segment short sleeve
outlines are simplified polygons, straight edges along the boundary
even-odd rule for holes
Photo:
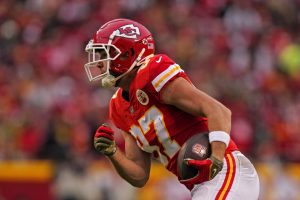
[[[121,89],[118,89],[117,91],[112,98],[110,102],[109,113],[109,117],[112,121],[116,127],[126,132],[127,130],[128,132],[128,126],[125,120],[124,121],[124,116],[128,115],[127,114],[125,111],[124,106],[126,107],[128,103],[126,103],[124,99],[124,101],[122,101],[121,94]]]
[[[179,77],[182,77],[189,81],[190,81],[184,71],[180,66],[169,58],[167,56],[163,55],[161,59],[160,63],[158,63],[152,62],[150,67],[151,71],[150,75],[150,79],[148,84],[148,88],[153,95],[160,99],[160,95],[163,90],[168,84],[174,80]]]

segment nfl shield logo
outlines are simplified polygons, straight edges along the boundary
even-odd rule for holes
[[[204,148],[201,144],[195,143],[197,144],[194,144],[192,148],[192,152],[196,154],[202,158],[206,153],[206,151],[207,151],[205,147]]]

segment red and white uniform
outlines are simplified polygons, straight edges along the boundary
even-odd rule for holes
[[[207,122],[206,118],[193,116],[173,106],[162,103],[160,99],[161,92],[167,84],[178,77],[182,77],[189,80],[184,72],[179,65],[175,63],[165,55],[156,55],[151,58],[147,64],[140,69],[131,84],[129,93],[130,95],[130,102],[126,101],[122,96],[122,89],[118,89],[116,93],[113,97],[110,104],[110,116],[116,126],[126,132],[131,134],[137,141],[138,146],[145,151],[151,153],[161,161],[168,169],[177,175],[176,170],[176,154],[185,141],[193,135],[201,132],[208,131]],[[237,150],[236,146],[231,140],[228,151]]]
[[[197,117],[187,113],[173,106],[162,103],[160,96],[163,89],[173,80],[179,77],[185,78],[186,80],[190,81],[184,71],[173,61],[164,54],[152,56],[145,65],[140,68],[130,86],[129,96],[130,102],[126,101],[122,96],[122,89],[118,89],[112,99],[110,105],[110,117],[116,126],[126,132],[131,134],[136,140],[138,145],[142,150],[153,154],[154,157],[160,160],[168,170],[172,172],[177,176],[177,154],[184,142],[193,135],[199,133],[208,131],[207,119],[203,117]],[[235,143],[231,140],[226,151],[229,154],[237,149]]]

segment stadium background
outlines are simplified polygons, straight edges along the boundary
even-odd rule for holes
[[[197,86],[227,105],[233,111],[232,136],[240,148],[255,164],[260,175],[262,200],[289,200],[300,199],[300,34],[300,0],[249,0],[245,1],[233,0],[165,0],[89,0],[0,0],[0,200],[33,200],[37,199],[80,200],[141,200],[156,199],[189,200],[188,191],[182,186],[158,164],[154,162],[149,183],[142,189],[135,189],[119,178],[105,158],[95,152],[92,146],[92,138],[97,125],[107,122],[108,103],[113,91],[101,89],[98,84],[89,84],[83,66],[86,61],[85,46],[92,35],[104,22],[116,18],[124,17],[139,21],[151,30],[156,41],[157,52],[166,53],[181,65]],[[118,143],[123,146],[122,138],[118,137]]]

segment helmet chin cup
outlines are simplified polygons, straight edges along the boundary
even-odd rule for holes
[[[112,75],[110,74],[106,76],[101,80],[102,84],[102,87],[107,88],[111,88],[115,86],[117,79]]]

